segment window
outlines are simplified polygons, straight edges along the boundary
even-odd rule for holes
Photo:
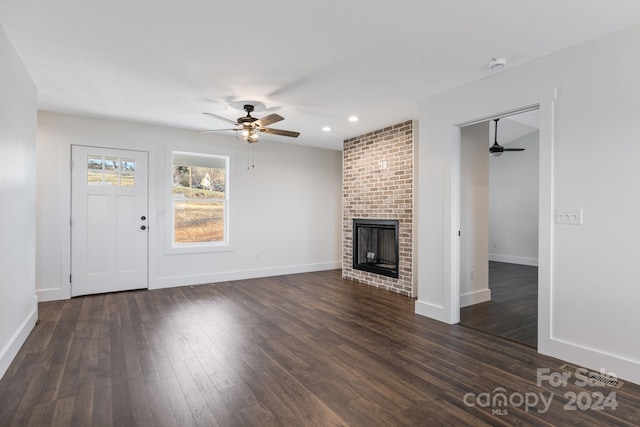
[[[172,152],[172,185],[171,189],[172,233],[172,248],[190,248],[224,246],[228,245],[228,157],[180,152]]]
[[[91,155],[87,157],[87,183],[90,185],[130,186],[135,186],[135,161],[131,159],[115,157],[108,157]]]

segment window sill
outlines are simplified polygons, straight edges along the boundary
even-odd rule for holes
[[[171,255],[187,254],[204,253],[231,252],[234,250],[232,246],[226,244],[216,245],[203,245],[191,244],[191,245],[167,247],[164,254]]]

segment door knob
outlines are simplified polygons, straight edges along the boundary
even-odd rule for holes
[[[147,227],[144,225],[143,225],[139,228],[142,230],[146,230]]]

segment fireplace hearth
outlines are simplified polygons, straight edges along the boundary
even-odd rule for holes
[[[399,224],[398,220],[374,219],[353,219],[353,268],[359,270],[370,272],[394,278],[398,278],[399,274],[398,268],[399,264],[399,245],[398,234]]]

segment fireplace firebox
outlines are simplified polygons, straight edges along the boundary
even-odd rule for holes
[[[373,219],[353,219],[353,269],[366,271],[394,278],[398,278],[399,272],[399,266],[398,262],[399,258],[399,220]]]

